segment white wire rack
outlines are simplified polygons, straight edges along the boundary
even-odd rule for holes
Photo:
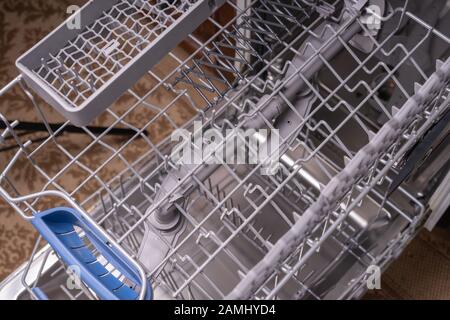
[[[40,66],[33,71],[36,75],[57,91],[70,103],[75,107],[81,106],[94,92],[102,87],[121,70],[125,67],[160,35],[172,25],[179,17],[191,7],[193,1],[159,1],[154,3],[149,1],[120,1],[93,23],[85,28],[75,39],[71,41],[55,55],[50,55],[47,59],[43,58]]]
[[[109,1],[89,1],[75,14],[17,60],[16,64],[28,86],[74,124],[80,126],[89,124],[125,92],[162,58],[168,50],[173,49],[211,15],[220,6],[224,4],[223,0],[173,1],[113,0]]]
[[[103,130],[99,132],[83,126],[80,133],[70,133],[70,122],[54,127],[47,118],[45,108],[19,78],[1,91],[2,95],[17,87],[30,99],[45,125],[45,130],[31,138],[20,131],[20,121],[11,122],[1,115],[4,127],[1,137],[9,147],[9,160],[0,170],[1,195],[16,211],[27,217],[56,205],[75,206],[92,217],[103,232],[140,264],[155,291],[155,298],[196,299],[244,298],[263,299],[323,299],[359,297],[366,289],[367,267],[375,265],[383,269],[397,256],[422,224],[427,212],[426,207],[403,185],[387,196],[390,185],[403,163],[405,154],[449,107],[450,61],[448,57],[449,38],[408,10],[407,5],[389,8],[379,19],[383,28],[375,35],[362,18],[368,1],[341,2],[258,0],[241,7],[232,0],[226,3],[236,14],[225,26],[210,18],[207,22],[216,27],[217,33],[206,42],[192,34],[187,38],[198,47],[190,56],[178,48],[173,50],[116,104],[112,105],[102,117]],[[254,127],[281,130],[280,167],[275,175],[260,175],[261,164],[178,165],[169,158],[173,146],[169,134],[180,128],[192,130],[194,120],[202,120],[201,130]],[[85,285],[79,290],[66,289],[66,267],[48,247],[40,252],[40,237],[23,276],[26,288],[41,287],[49,296],[74,299],[97,298]],[[25,167],[42,182],[31,194],[15,183],[14,168]],[[431,44],[437,44],[439,60],[431,66],[419,59]],[[175,218],[178,225],[170,230],[158,229],[152,222]],[[355,48],[355,34],[361,34],[371,49],[367,54]],[[414,31],[414,38],[402,43],[397,37],[406,27]],[[49,166],[44,164],[48,152],[58,152],[59,162]],[[108,133],[118,128],[131,130],[121,139],[113,139]],[[26,276],[32,268],[38,270],[31,282]],[[20,298],[34,297],[29,289]],[[181,121],[177,116],[180,112],[188,115]],[[74,173],[81,182],[71,183]],[[149,257],[152,249],[160,258]],[[157,135],[160,127],[167,129]],[[408,68],[408,77],[402,70]]]

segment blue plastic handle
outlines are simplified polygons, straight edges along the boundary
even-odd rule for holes
[[[117,270],[137,287],[141,287],[142,284],[137,270],[133,267],[131,262],[117,250],[111,246],[105,237],[97,232],[95,228],[87,221],[83,217],[78,211],[71,208],[56,208],[50,210],[38,213],[34,217],[31,221],[33,225],[59,256],[66,265],[71,266],[77,266],[80,271],[80,278],[90,289],[94,291],[99,298],[107,300],[135,300],[139,297],[139,293],[124,283],[112,274],[98,261],[93,252],[74,229],[77,227],[83,230],[87,238],[94,248]],[[145,299],[151,300],[153,295],[150,283],[147,283],[147,288]],[[45,294],[38,288],[34,288],[33,291],[39,299],[46,299]]]
[[[49,300],[48,297],[40,288],[36,287],[32,289],[33,293],[34,293],[38,300]]]

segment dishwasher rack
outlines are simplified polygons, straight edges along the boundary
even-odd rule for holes
[[[51,105],[76,125],[86,125],[118,98],[150,68],[164,56],[165,51],[174,47],[196,28],[222,4],[222,0],[217,1],[168,1],[116,0],[104,1],[94,0],[88,2],[77,14],[82,17],[79,29],[71,28],[67,21],[18,60],[17,66],[30,86]]]
[[[4,123],[1,142],[11,146],[6,164],[0,168],[0,196],[25,219],[56,206],[72,207],[88,219],[110,244],[130,260],[141,276],[142,284],[149,280],[155,299],[347,299],[360,297],[367,289],[368,268],[375,266],[382,270],[398,256],[424,222],[430,210],[407,183],[391,191],[391,185],[407,161],[410,150],[449,109],[450,80],[449,37],[408,9],[409,1],[394,7],[395,1],[386,1],[376,27],[366,24],[370,6],[385,1],[307,1],[255,0],[237,4],[234,0],[224,3],[236,13],[228,23],[221,24],[212,18],[207,20],[218,32],[205,42],[192,33],[186,37],[197,46],[193,55],[178,48],[172,50],[101,116],[104,132],[94,132],[88,127],[81,127],[83,134],[66,131],[69,121],[55,128],[48,118],[47,106],[32,93],[20,77],[1,90],[1,96],[12,90],[20,90],[36,108],[46,127],[45,131],[31,135],[20,132],[20,121],[8,121],[0,112],[0,119]],[[222,131],[232,129],[226,138],[235,139],[238,128],[278,129],[280,142],[277,171],[261,175],[263,164],[224,163],[220,165],[175,163],[170,156],[177,147],[170,135],[175,129],[185,129],[194,136],[210,128]],[[0,293],[12,290],[18,299],[40,298],[35,289],[53,299],[98,299],[96,293],[82,282],[75,290],[67,287],[68,280],[73,279],[72,266],[66,266],[40,236],[28,263],[0,286]],[[31,192],[15,182],[16,170],[25,170],[40,185]],[[131,130],[131,134],[120,138],[109,137],[107,132],[117,128]],[[44,166],[48,152],[58,152],[59,163]],[[121,280],[125,276],[99,256],[111,274]],[[11,285],[17,277],[24,290],[13,290]]]

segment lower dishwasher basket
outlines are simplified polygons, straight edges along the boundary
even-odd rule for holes
[[[1,96],[14,92],[33,104],[43,124],[37,132],[27,132],[23,121],[10,121],[0,112],[0,144],[4,145],[0,170],[0,196],[25,219],[33,221],[56,207],[64,207],[77,218],[64,222],[64,231],[51,219],[51,235],[40,235],[28,262],[0,284],[0,299],[97,299],[110,297],[109,287],[116,297],[170,299],[346,299],[362,297],[373,270],[384,270],[399,254],[423,224],[430,210],[407,182],[393,188],[414,147],[449,109],[450,78],[449,37],[438,30],[438,21],[426,22],[409,9],[408,2],[396,7],[396,1],[257,1],[228,1],[225,5],[234,16],[224,24],[208,19],[217,32],[206,41],[193,32],[186,40],[195,52],[187,52],[181,46],[172,50],[134,86],[96,120],[101,127],[75,127],[69,122],[56,122],[50,108],[30,91],[20,76],[0,91]],[[223,141],[233,141],[232,153],[241,148],[251,148],[255,136],[262,146],[276,138],[278,143],[261,162],[250,162],[251,155],[218,164],[211,161],[225,145],[205,136],[213,130],[224,136]],[[91,276],[68,251],[88,248],[103,271],[118,286],[113,288]],[[190,163],[173,159],[179,149],[195,151]],[[215,146],[195,161],[199,145]],[[33,181],[25,185],[19,181],[24,175]],[[95,239],[93,248],[85,241]],[[380,11],[373,15],[374,4]]]

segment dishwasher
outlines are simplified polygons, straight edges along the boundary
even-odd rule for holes
[[[20,75],[0,90],[0,98],[16,89],[33,108],[39,121],[33,125],[0,114],[0,146],[12,150],[9,160],[0,164],[0,197],[12,209],[39,232],[33,251],[26,263],[0,283],[0,299],[110,299],[114,300],[209,299],[360,299],[369,289],[373,274],[384,271],[423,227],[432,228],[449,208],[450,70],[450,6],[447,1],[353,0],[92,0],[16,61]],[[14,169],[26,168],[28,178],[41,181],[31,192],[17,183]],[[43,165],[49,152],[58,153],[60,161],[50,166]],[[54,108],[64,121],[54,122],[47,109]],[[215,31],[205,38],[200,31],[205,24]],[[230,14],[228,19],[216,19],[224,9]]]

